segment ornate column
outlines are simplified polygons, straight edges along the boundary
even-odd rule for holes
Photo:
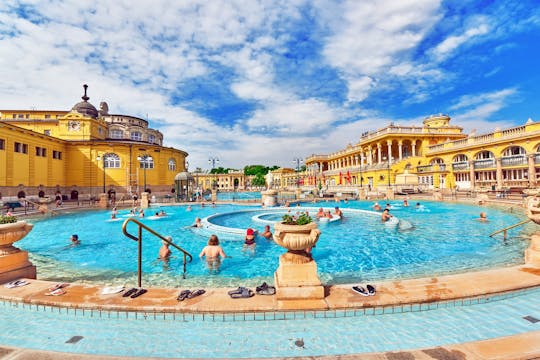
[[[528,175],[529,187],[532,188],[536,187],[536,179],[535,158],[535,153],[531,154],[527,154],[528,163]]]
[[[416,155],[416,141],[411,141],[412,155],[414,158]]]
[[[472,190],[476,189],[475,188],[475,175],[474,164],[474,160],[469,160],[469,167],[470,185]]]
[[[402,150],[403,142],[404,141],[400,140],[399,139],[398,144],[399,159],[401,162],[402,158]]]
[[[391,140],[387,140],[387,147],[388,159],[389,163],[391,163],[392,157],[392,149],[391,149],[393,141]]]
[[[499,158],[496,158],[496,177],[497,189],[501,189],[503,186],[503,177],[502,164],[502,160],[499,156]]]
[[[373,147],[369,146],[369,152],[368,150],[369,155],[368,160],[368,165],[370,165],[370,167],[373,163],[373,155],[372,148]]]
[[[379,165],[382,161],[382,157],[381,150],[382,146],[379,142],[377,145],[378,157],[377,162]]]

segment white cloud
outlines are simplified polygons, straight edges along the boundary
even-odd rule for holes
[[[458,35],[449,36],[433,49],[433,53],[435,57],[438,61],[441,61],[448,57],[451,53],[464,44],[472,39],[486,34],[490,31],[490,26],[486,23],[487,19],[479,18],[475,22],[474,21],[475,25],[467,29],[462,33]]]

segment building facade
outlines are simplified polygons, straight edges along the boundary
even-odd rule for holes
[[[159,131],[149,128],[146,120],[126,115],[109,115],[107,103],[101,103],[99,112],[89,101],[86,84],[82,101],[74,105],[70,111],[28,110],[0,110],[0,170],[0,192],[1,196],[32,195],[52,195],[59,191],[72,197],[81,195],[92,196],[105,192],[114,193],[118,196],[130,196],[141,193],[146,189],[153,193],[170,193],[174,187],[174,178],[177,173],[185,170],[185,161],[187,152],[170,147],[162,147],[163,137]]]
[[[376,131],[363,133],[356,145],[349,144],[345,149],[326,155],[312,155],[306,159],[306,169],[302,178],[303,187],[311,188],[316,187],[333,190],[366,188],[371,189],[392,186],[398,189],[412,184],[399,183],[408,177],[399,175],[415,173],[418,177],[418,187],[426,189],[435,189],[501,190],[509,188],[534,188],[538,186],[540,175],[540,123],[529,119],[525,125],[503,130],[497,129],[492,133],[480,135],[463,133],[462,128],[450,124],[451,119],[448,115],[439,114],[425,118],[422,126],[401,126],[392,124]]]

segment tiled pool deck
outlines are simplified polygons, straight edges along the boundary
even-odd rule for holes
[[[206,294],[180,302],[176,300],[180,289],[162,288],[149,288],[147,293],[135,299],[122,297],[121,294],[102,295],[100,286],[74,283],[69,286],[66,294],[57,297],[44,295],[53,283],[40,280],[29,280],[30,285],[10,289],[0,286],[0,301],[14,302],[32,307],[56,307],[69,313],[90,312],[92,316],[114,316],[187,317],[207,321],[244,321],[266,319],[281,319],[311,317],[335,317],[354,316],[358,314],[372,315],[411,311],[422,311],[436,308],[466,305],[480,303],[515,295],[540,286],[540,262],[537,256],[528,258],[528,263],[519,266],[435,277],[374,283],[377,289],[376,296],[365,297],[353,292],[350,285],[333,285],[326,288],[326,310],[316,310],[304,309],[301,303],[287,311],[277,310],[275,296],[256,296],[245,299],[232,299],[227,295],[228,288],[206,289]],[[436,348],[384,353],[315,357],[319,359],[531,359],[540,359],[540,330],[517,335],[475,342],[441,346]],[[0,359],[119,359],[119,357],[68,354],[4,347],[0,347]],[[540,232],[532,236],[530,251],[540,252]]]

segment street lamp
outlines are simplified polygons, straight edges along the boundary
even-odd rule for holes
[[[297,179],[296,184],[298,188],[299,186],[299,178],[298,173],[300,168],[300,164],[304,161],[303,160],[302,158],[294,158],[292,161],[293,164],[296,164],[296,166]]]
[[[143,192],[147,192],[146,170],[148,168],[150,168],[151,164],[153,169],[153,158],[149,155],[145,154],[145,155],[138,156],[137,159],[140,163],[142,168],[144,169],[144,185]]]
[[[390,182],[390,157],[389,159],[388,157],[387,168],[388,183],[388,187],[389,189],[391,185]],[[383,160],[386,160],[387,158],[385,157],[383,157]]]
[[[107,166],[107,160],[109,159],[107,155],[108,154],[103,154],[102,156],[100,155],[97,156],[96,159],[98,162],[102,160],[103,160],[103,193],[106,193],[106,177],[105,170]]]
[[[214,157],[210,156],[208,160],[209,165],[211,165],[211,169],[213,170],[216,166],[216,164],[219,164],[219,159],[218,157]],[[214,189],[215,189],[217,184],[216,185],[215,175],[213,180],[212,187]]]

